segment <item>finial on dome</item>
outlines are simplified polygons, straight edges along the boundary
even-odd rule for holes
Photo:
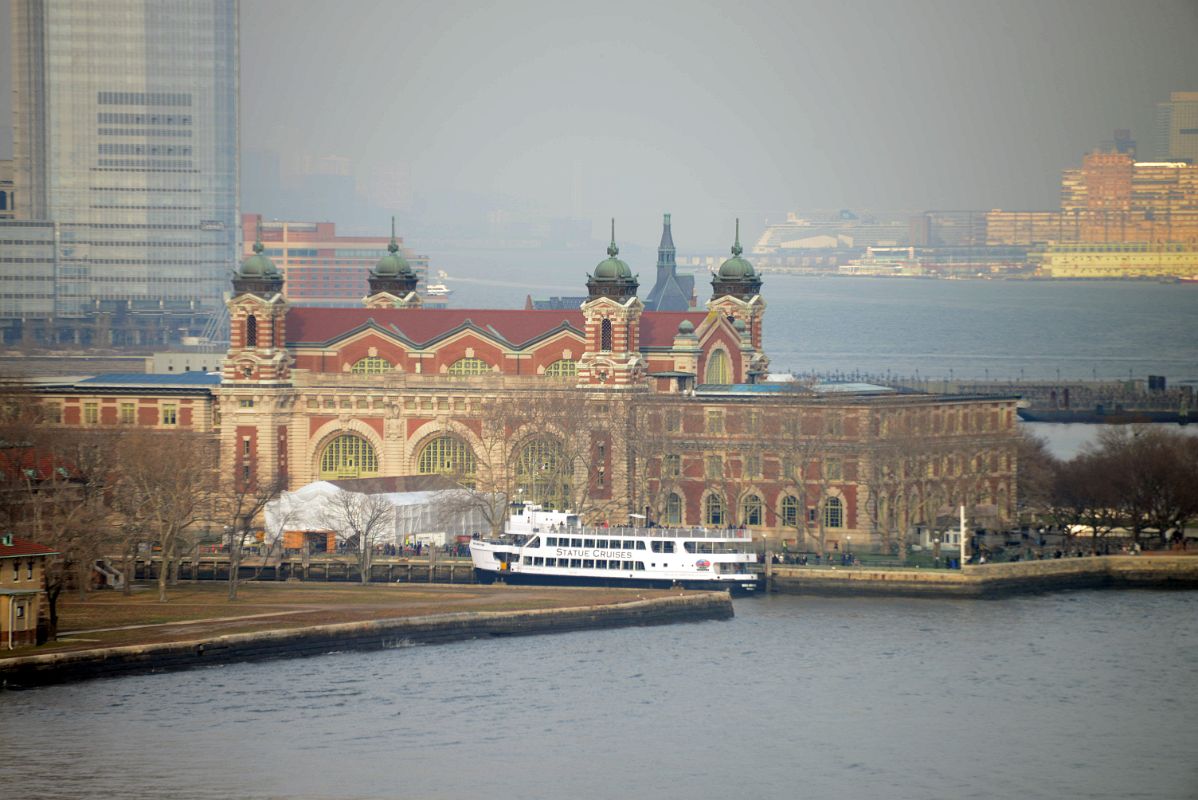
[[[744,252],[739,241],[739,217],[736,220],[736,230],[734,244],[731,249],[731,254],[734,256],[739,256]]]
[[[611,219],[611,242],[607,251],[609,256],[614,257],[619,254],[619,249],[615,241],[615,225],[614,218]]]
[[[261,214],[258,214],[256,220],[256,239],[252,249],[255,254],[260,254],[263,252],[264,248],[262,241],[262,218]]]
[[[397,253],[399,249],[396,237],[395,217],[392,215],[391,222],[391,238],[387,248],[390,253]]]

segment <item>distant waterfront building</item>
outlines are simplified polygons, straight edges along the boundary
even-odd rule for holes
[[[1198,164],[1198,92],[1172,92],[1169,101],[1157,104],[1156,131],[1156,159],[1163,161],[1183,160],[1193,164]]]
[[[0,160],[0,220],[13,219],[15,215],[16,198],[14,180],[14,162],[10,159]]]
[[[0,325],[7,343],[30,339],[43,344],[148,345],[201,334],[222,305],[227,279],[237,260],[238,10],[237,0],[210,0],[165,4],[126,0],[74,4],[65,0],[15,0],[11,3],[14,146],[12,190],[17,197],[15,221],[0,220],[0,238],[16,250],[0,274]]]
[[[367,274],[370,267],[387,254],[390,239],[386,236],[347,236],[338,234],[334,222],[262,220],[261,237],[265,255],[275,263],[283,275],[286,300],[295,306],[343,306],[348,302],[358,302],[368,294]],[[402,256],[418,277],[418,293],[423,294],[428,284],[429,258],[402,248],[402,238],[397,238]],[[242,258],[248,258],[257,236],[258,214],[245,213],[241,218],[243,249]]]

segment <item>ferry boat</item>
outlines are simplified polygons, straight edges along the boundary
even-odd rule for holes
[[[426,293],[430,296],[441,297],[450,295],[453,291],[446,284],[441,283],[427,285]]]
[[[754,570],[757,560],[749,531],[732,529],[676,528],[624,526],[610,527],[581,527],[578,516],[569,512],[545,510],[535,504],[513,503],[504,533],[496,538],[474,538],[471,543],[472,562],[480,582],[486,583],[580,585],[727,590],[736,594],[751,593],[760,589],[760,575]]]

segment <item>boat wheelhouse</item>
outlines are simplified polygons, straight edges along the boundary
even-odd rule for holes
[[[471,542],[472,563],[481,582],[489,583],[498,579],[511,584],[541,584],[724,589],[737,593],[757,591],[761,579],[755,570],[757,559],[749,531],[733,529],[671,528],[629,526],[583,527],[576,514],[545,510],[535,505],[514,503],[504,535],[494,538],[477,538]]]

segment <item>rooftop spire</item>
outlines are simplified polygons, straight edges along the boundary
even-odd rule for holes
[[[736,231],[734,244],[731,249],[731,254],[734,256],[739,256],[744,252],[739,241],[739,217],[736,220]]]
[[[262,241],[262,218],[261,214],[258,214],[256,220],[256,239],[252,249],[255,254],[260,254],[263,252],[264,248]]]
[[[396,237],[395,218],[393,215],[391,221],[391,238],[387,248],[390,253],[397,253],[399,249]]]
[[[615,240],[615,227],[614,218],[611,219],[611,242],[607,251],[607,252],[610,257],[618,256],[619,250]]]

